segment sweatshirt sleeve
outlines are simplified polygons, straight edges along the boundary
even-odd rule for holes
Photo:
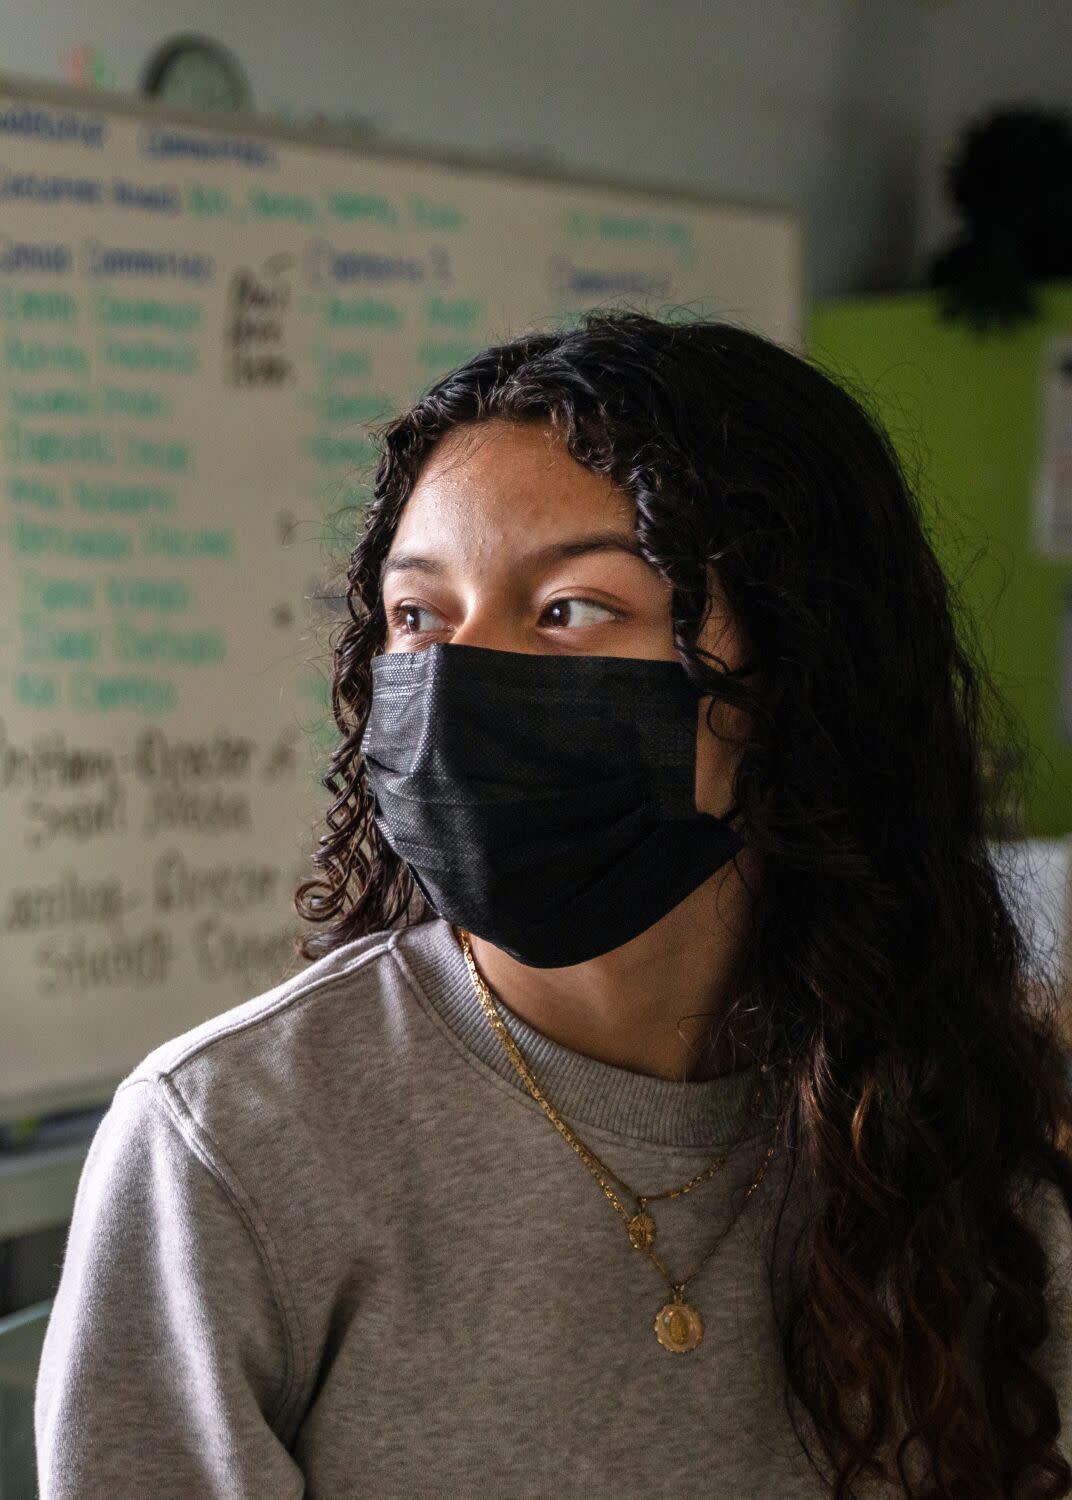
[[[40,1500],[119,1500],[150,1495],[159,1500],[295,1500],[306,1490],[301,1471],[272,1427],[294,1390],[298,1339],[263,1226],[223,1159],[213,1153],[168,1080],[150,1077],[123,1083],[98,1127],[80,1177],[58,1289],[47,1327],[36,1385],[34,1419]]]

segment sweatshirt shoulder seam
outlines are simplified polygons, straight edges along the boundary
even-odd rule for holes
[[[145,1059],[122,1084],[155,1078],[173,1080],[173,1075],[185,1064],[231,1036],[258,1027],[279,1013],[313,998],[320,992],[337,982],[349,978],[366,965],[389,951],[394,933],[385,933],[379,943],[361,953],[341,968],[317,976],[302,985],[300,976],[296,976],[297,987],[289,989],[275,1001],[254,1015],[241,1018],[191,1043],[177,1056],[162,1063],[151,1072],[141,1072]]]

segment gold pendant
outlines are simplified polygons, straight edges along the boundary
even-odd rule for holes
[[[634,1247],[642,1250],[654,1243],[656,1232],[655,1222],[647,1212],[641,1211],[630,1219],[628,1229],[630,1240]]]
[[[697,1346],[702,1339],[704,1327],[699,1311],[684,1301],[682,1294],[675,1294],[674,1300],[665,1304],[659,1311],[654,1326],[656,1337],[662,1346],[672,1352],[687,1352]]]

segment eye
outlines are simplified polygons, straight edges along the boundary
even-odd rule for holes
[[[422,617],[428,617],[442,625],[442,618],[433,611],[422,606],[402,603],[391,607],[387,612],[391,625],[403,634],[414,635],[426,634],[431,629],[436,629],[435,625],[421,625]]]
[[[563,598],[551,602],[544,612],[543,619],[550,617],[550,623],[557,628],[597,625],[618,617],[616,612],[608,607],[591,600],[576,598]]]

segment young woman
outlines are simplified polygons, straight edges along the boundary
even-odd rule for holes
[[[334,796],[316,858],[322,875],[299,888],[305,972],[151,1053],[119,1088],[86,1162],[37,1389],[41,1497],[576,1497],[1063,1496],[1072,1492],[1063,1419],[1071,1410],[1069,1091],[1053,1007],[1028,1000],[1027,953],[987,856],[980,757],[986,679],[887,437],[856,401],[807,361],[742,328],[617,311],[484,350],[386,427],[370,510],[349,568],[351,614],[335,646],[334,712],[342,737],[325,784]]]

